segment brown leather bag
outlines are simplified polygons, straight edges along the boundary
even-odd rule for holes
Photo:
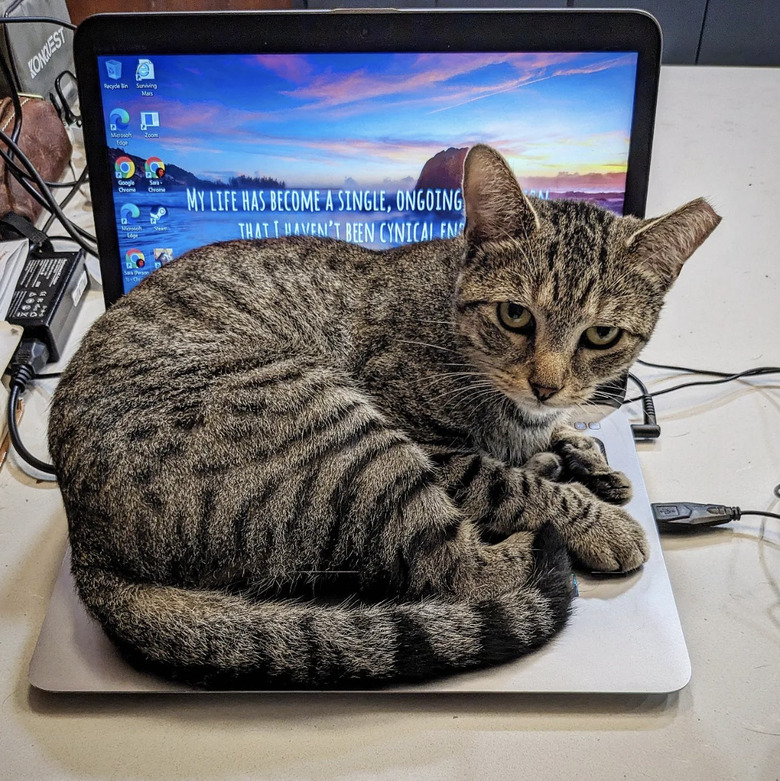
[[[20,96],[22,107],[22,129],[17,143],[41,176],[46,181],[58,181],[64,172],[72,152],[71,142],[63,125],[52,104],[42,99]],[[0,218],[10,212],[22,215],[34,223],[43,208],[22,186],[7,166],[6,161],[0,158]],[[9,96],[0,100],[0,129],[10,137],[13,128],[15,115],[13,101]],[[25,171],[23,166],[15,159],[16,164]]]

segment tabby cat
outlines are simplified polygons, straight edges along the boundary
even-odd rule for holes
[[[539,200],[525,195],[501,155],[477,145],[464,161],[465,235],[379,252],[332,240],[299,237],[219,243],[194,250],[149,277],[94,324],[62,378],[51,408],[49,443],[67,511],[75,582],[82,602],[131,661],[165,675],[208,687],[341,687],[420,679],[510,660],[541,646],[563,627],[573,599],[569,555],[590,570],[631,571],[645,562],[649,550],[641,526],[619,507],[631,497],[626,476],[610,469],[591,440],[566,425],[567,413],[588,404],[598,384],[623,374],[652,334],[665,295],[683,264],[721,219],[700,198],[655,221],[621,217],[586,203]]]

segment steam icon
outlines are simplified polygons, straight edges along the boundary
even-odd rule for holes
[[[167,214],[167,209],[163,206],[159,206],[150,210],[150,224],[155,225],[163,219]]]

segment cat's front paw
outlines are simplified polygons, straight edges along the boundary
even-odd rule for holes
[[[624,510],[597,500],[587,494],[578,486],[568,486],[586,500],[575,514],[562,521],[559,528],[565,539],[569,551],[587,568],[596,572],[629,572],[641,566],[649,557],[649,547],[646,535],[641,525]]]
[[[536,454],[529,459],[523,464],[523,468],[539,476],[549,480],[557,482],[562,478],[564,471],[564,466],[562,458],[558,455],[551,452],[545,451]]]
[[[578,433],[569,427],[561,427],[554,432],[551,444],[554,453],[560,457],[563,467],[563,478],[579,482],[600,499],[611,504],[623,505],[630,501],[632,494],[631,484],[625,474],[610,467],[596,441],[591,437]]]

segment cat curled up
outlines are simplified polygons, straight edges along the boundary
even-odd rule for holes
[[[476,146],[464,161],[465,230],[462,236],[378,252],[333,240],[301,237],[220,243],[193,250],[155,273],[112,307],[90,330],[62,378],[51,408],[49,442],[67,513],[75,583],[86,608],[133,663],[161,674],[207,687],[340,687],[417,680],[514,659],[544,644],[564,626],[572,606],[571,559],[594,571],[631,571],[647,560],[648,548],[642,527],[620,507],[631,495],[625,475],[611,470],[592,441],[566,424],[567,413],[589,403],[597,385],[623,374],[653,332],[665,296],[685,261],[720,222],[702,198],[654,220],[620,217],[587,203],[537,200],[524,194],[502,156],[487,146]]]

